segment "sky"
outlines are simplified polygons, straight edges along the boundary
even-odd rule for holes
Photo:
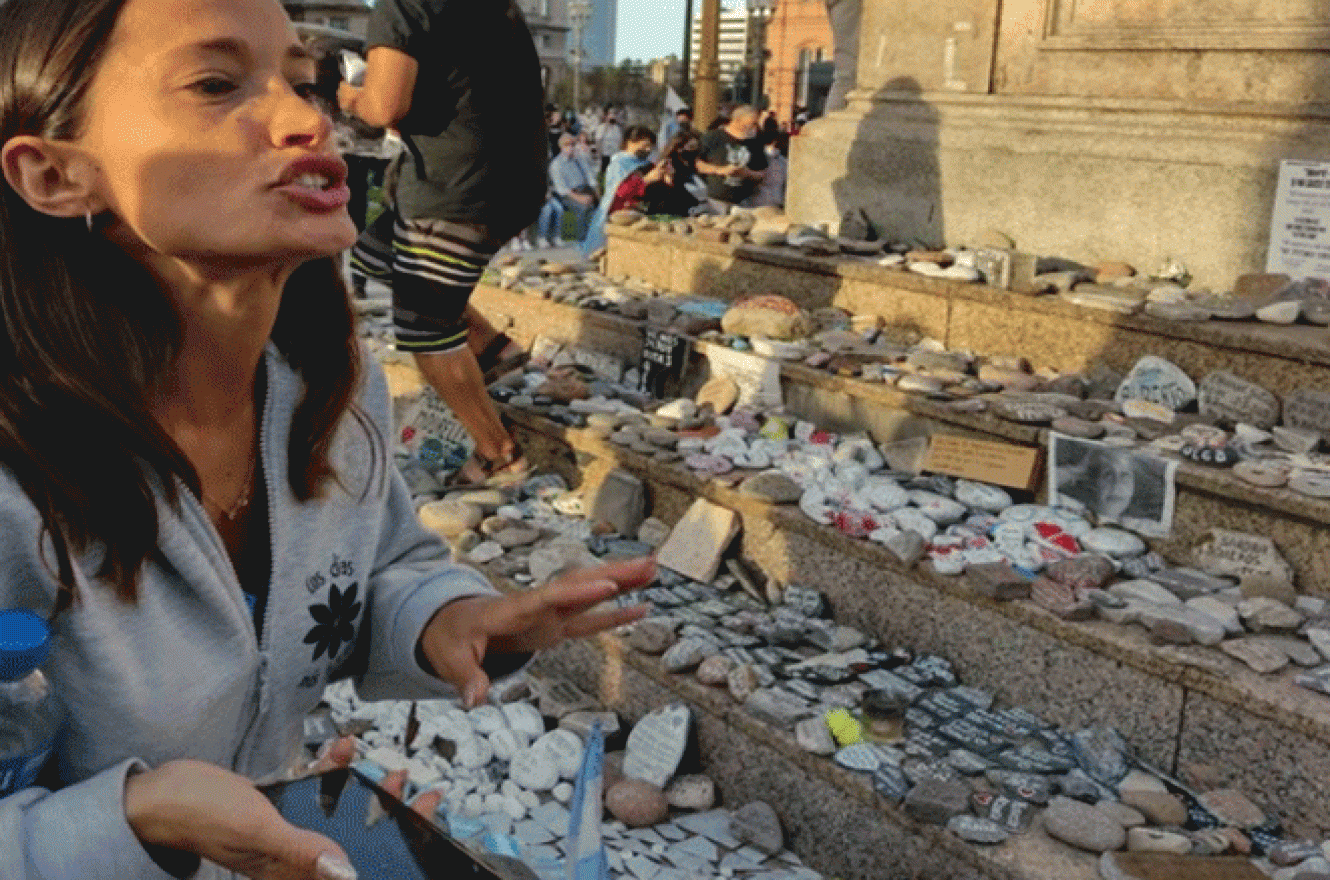
[[[616,47],[616,62],[626,59],[645,60],[674,55],[682,58],[685,10],[685,0],[618,0]],[[733,6],[739,0],[721,0],[721,7]],[[701,0],[694,0],[693,14],[700,12]]]

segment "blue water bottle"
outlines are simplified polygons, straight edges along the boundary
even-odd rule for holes
[[[47,623],[38,615],[26,610],[0,610],[0,798],[30,786],[49,756],[64,719],[65,709],[40,667],[50,653],[51,634]]]

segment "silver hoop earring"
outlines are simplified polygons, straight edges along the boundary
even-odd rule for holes
[[[92,231],[93,225],[91,212],[89,208],[85,208],[85,219],[88,231],[90,234]]]

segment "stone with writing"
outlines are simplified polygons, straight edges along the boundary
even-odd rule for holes
[[[1175,411],[1181,410],[1196,399],[1197,389],[1195,384],[1181,368],[1167,360],[1153,355],[1146,355],[1138,361],[1117,389],[1115,400],[1119,403],[1127,399],[1138,398],[1162,404]]]
[[[1194,554],[1197,566],[1208,574],[1234,577],[1249,590],[1258,589],[1268,592],[1271,584],[1293,584],[1293,571],[1271,539],[1266,536],[1213,528],[1210,532],[1210,540],[1197,547]]]
[[[731,670],[727,677],[727,687],[736,701],[743,703],[757,690],[760,684],[758,674],[754,666],[748,663],[741,663]]]
[[[1196,391],[1200,414],[1221,423],[1237,424],[1244,423],[1268,430],[1278,423],[1281,409],[1279,399],[1272,393],[1259,385],[1227,371],[1213,371],[1203,378]]]
[[[1283,417],[1285,426],[1299,430],[1314,432],[1324,438],[1330,436],[1330,392],[1303,388],[1284,395]]]
[[[680,639],[663,654],[662,663],[666,671],[675,673],[689,670],[697,666],[710,656],[716,653],[718,649],[715,643],[705,639],[694,637]]]
[[[639,651],[653,655],[658,655],[663,653],[676,643],[677,637],[673,626],[661,620],[646,619],[635,624],[629,636],[629,645]]]
[[[957,815],[949,819],[946,825],[947,829],[968,842],[984,845],[995,845],[1006,841],[1010,836],[1010,832],[1001,825],[989,819],[968,815]]]
[[[635,725],[627,740],[623,769],[624,776],[642,779],[662,788],[676,772],[687,744],[691,720],[690,710],[684,704],[674,704],[646,715]]]

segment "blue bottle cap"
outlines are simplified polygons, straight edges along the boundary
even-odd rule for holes
[[[21,678],[42,664],[48,656],[50,648],[50,630],[45,620],[30,611],[24,610],[0,610],[0,680],[13,680]]]

